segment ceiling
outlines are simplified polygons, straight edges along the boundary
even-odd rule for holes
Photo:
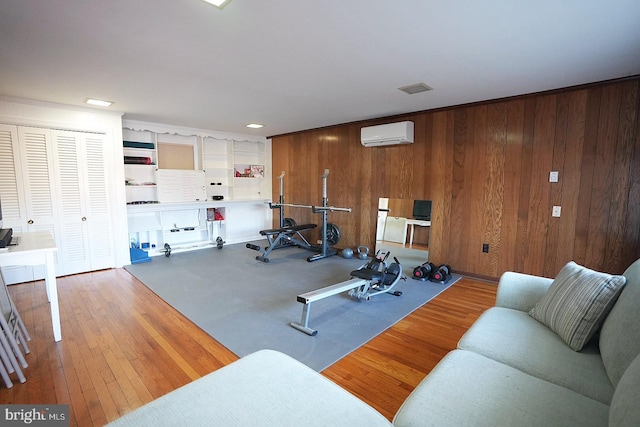
[[[2,0],[0,4],[0,95],[81,106],[88,96],[116,102],[110,109],[124,112],[124,118],[187,127],[268,136],[325,126],[547,90],[640,74],[640,0],[500,0],[479,2],[471,0],[312,0],[233,0],[221,10],[199,0]],[[423,82],[434,90],[408,96],[397,88]],[[257,130],[246,129],[245,125],[256,121],[266,126]]]

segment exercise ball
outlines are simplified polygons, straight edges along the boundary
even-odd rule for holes
[[[344,248],[341,252],[343,258],[348,259],[353,257],[353,250],[350,248]]]

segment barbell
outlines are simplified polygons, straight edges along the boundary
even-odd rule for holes
[[[268,202],[270,209],[276,209],[283,206],[289,207],[300,208],[312,209],[314,213],[325,211],[335,211],[350,212],[353,210],[350,208],[344,208],[331,206],[323,207],[325,206],[320,206],[304,205],[283,203],[273,202]]]

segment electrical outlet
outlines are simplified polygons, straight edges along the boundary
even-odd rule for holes
[[[489,244],[487,243],[483,243],[482,248],[482,252],[484,253],[488,253],[489,251]]]
[[[549,177],[549,182],[553,183],[557,183],[559,179],[559,172],[557,171],[551,171]]]
[[[561,215],[561,206],[553,206],[552,211],[552,216],[555,217],[560,217]]]

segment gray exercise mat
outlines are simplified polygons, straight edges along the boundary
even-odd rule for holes
[[[358,259],[346,259],[335,256],[309,263],[305,260],[312,252],[293,247],[275,250],[270,255],[270,264],[254,260],[257,252],[247,249],[244,244],[235,244],[220,249],[214,248],[173,254],[169,257],[154,257],[152,262],[127,266],[129,271],[159,296],[240,357],[262,349],[275,349],[287,354],[317,371],[321,371],[374,337],[437,295],[461,277],[456,275],[445,285],[410,279],[414,266],[403,266],[406,281],[401,281],[394,289],[404,292],[400,297],[383,294],[366,301],[354,300],[345,293],[314,302],[311,307],[309,327],[318,330],[317,336],[309,336],[289,326],[292,321],[300,322],[303,304],[296,302],[296,295],[348,280],[350,272],[366,262]],[[264,247],[267,241],[253,242]]]

